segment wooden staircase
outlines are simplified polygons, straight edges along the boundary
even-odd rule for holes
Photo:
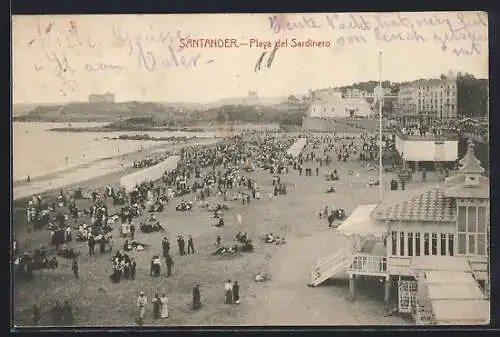
[[[345,248],[319,261],[313,268],[311,275],[311,279],[310,286],[315,287],[319,285],[325,281],[341,273],[346,271],[353,262],[353,254],[349,249]]]

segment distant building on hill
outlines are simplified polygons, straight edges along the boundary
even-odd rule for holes
[[[249,91],[247,97],[243,97],[242,101],[242,105],[243,104],[251,105],[260,103],[260,100],[257,91]]]
[[[102,103],[106,102],[109,103],[113,103],[115,100],[115,95],[111,93],[106,93],[104,94],[93,94],[89,95],[89,103]]]
[[[317,131],[333,131],[335,127],[335,119],[344,118],[349,118],[370,117],[372,114],[372,110],[368,101],[364,98],[343,98],[341,92],[333,89],[330,89],[325,91],[315,93],[315,98],[311,103],[308,110],[307,115],[303,120],[302,126],[304,130]]]
[[[341,92],[334,92],[331,94],[323,97],[312,102],[309,109],[308,114],[310,117],[323,118],[334,118],[357,117],[369,117],[372,112],[369,103],[363,98],[342,98]]]

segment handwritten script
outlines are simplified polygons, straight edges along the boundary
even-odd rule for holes
[[[79,89],[77,79],[80,73],[96,74],[104,72],[119,73],[125,70],[148,71],[146,72],[165,71],[171,68],[179,68],[188,69],[215,62],[213,59],[205,58],[199,50],[185,50],[178,48],[180,39],[190,37],[189,33],[182,32],[181,30],[167,31],[152,25],[139,31],[132,31],[121,25],[112,26],[99,37],[93,36],[79,29],[77,21],[64,22],[60,20],[44,22],[39,19],[37,28],[27,45],[29,48],[40,49],[43,55],[42,59],[37,59],[32,66],[35,72],[44,72],[54,77],[59,84],[60,92],[64,96]],[[106,51],[113,51],[113,57],[106,57]],[[133,62],[128,62],[127,58],[131,58]]]
[[[190,37],[190,33],[184,33],[180,30],[172,31],[168,31],[156,30],[154,27],[150,26],[148,31],[135,34],[120,25],[112,27],[113,36],[118,45],[124,45],[127,55],[136,59],[138,67],[147,71],[152,72],[160,68],[166,69],[171,68],[195,68],[202,64],[214,63],[214,59],[207,59],[203,60],[201,51],[188,51],[178,47],[181,39],[186,39]],[[165,45],[165,51],[160,53],[154,51],[153,46],[158,44]]]
[[[291,20],[282,15],[269,16],[268,21],[270,29],[276,34],[284,32],[295,32],[307,30],[328,30],[332,35],[334,46],[342,46],[352,44],[366,43],[370,41],[375,41],[385,43],[411,42],[418,43],[431,43],[445,52],[458,56],[475,56],[487,51],[488,38],[487,33],[488,21],[485,13],[475,13],[467,15],[462,12],[455,13],[444,13],[414,16],[404,13],[356,14],[327,14],[323,16],[312,16],[302,15]]]

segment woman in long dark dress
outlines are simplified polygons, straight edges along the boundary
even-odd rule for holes
[[[158,294],[156,294],[154,299],[153,300],[154,307],[153,314],[153,318],[155,319],[159,319],[161,314],[161,302],[160,298]]]
[[[233,300],[235,304],[239,304],[240,299],[239,292],[239,285],[237,281],[235,281],[232,288],[233,296]]]
[[[199,309],[201,306],[201,296],[199,286],[199,284],[198,284],[194,287],[193,288],[192,295],[193,301],[192,305],[192,309],[195,310]]]

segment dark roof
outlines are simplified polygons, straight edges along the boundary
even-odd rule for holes
[[[441,188],[431,188],[424,192],[420,193],[408,200],[399,203],[384,209],[377,207],[372,214],[372,216],[379,220],[388,220],[434,222],[454,222],[456,217],[456,207],[455,200],[452,198],[446,197]]]

